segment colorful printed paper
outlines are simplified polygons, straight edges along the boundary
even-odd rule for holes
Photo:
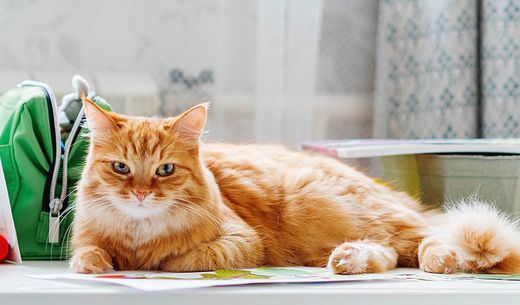
[[[153,272],[116,272],[108,274],[94,275],[76,274],[72,273],[43,275],[28,275],[28,277],[50,280],[75,280],[117,284],[146,291],[176,290],[180,289],[257,284],[300,283],[362,282],[383,280],[390,281],[495,281],[506,281],[518,283],[520,290],[520,275],[474,274],[454,274],[450,275],[425,273],[417,269],[403,268],[396,269],[389,272],[378,274],[344,275],[331,275],[330,270],[323,268],[299,267],[262,267],[253,269],[231,270],[219,270],[211,272],[177,273]]]
[[[381,281],[381,280],[394,281],[499,281],[517,282],[520,287],[520,275],[484,274],[469,274],[465,273],[453,274],[434,274],[422,272],[418,269],[400,268],[385,273],[373,274],[345,275],[336,275],[324,268],[298,267],[259,267],[261,268],[234,270],[221,270],[206,272],[171,273],[163,272],[142,272],[138,271],[126,272],[117,272],[99,275],[67,273],[63,274],[37,275],[28,275],[28,277],[51,280],[73,280],[88,281],[117,284],[146,291],[155,291],[224,286],[231,286],[257,284],[298,283],[327,283]]]
[[[230,286],[254,284],[299,283],[349,282],[356,281],[368,281],[400,278],[403,275],[390,273],[384,274],[342,275],[335,275],[325,268],[299,267],[288,267],[284,268],[270,267],[262,267],[260,268],[237,270],[219,270],[211,272],[177,273],[153,272],[117,272],[108,274],[96,275],[74,274],[28,275],[34,278],[56,280],[64,279],[69,280],[80,280],[118,284],[146,291],[154,291],[221,286]]]

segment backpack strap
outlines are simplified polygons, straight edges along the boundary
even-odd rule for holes
[[[64,203],[67,196],[68,186],[68,161],[70,150],[78,132],[84,119],[84,113],[82,105],[82,98],[87,96],[91,98],[95,97],[95,92],[91,89],[87,81],[79,75],[75,75],[72,79],[73,92],[63,97],[61,105],[59,109],[58,119],[61,129],[61,140],[65,142],[62,146],[63,153],[62,166],[62,183],[60,196],[51,201],[50,206],[49,243],[59,242],[59,230],[61,214],[68,212],[63,210]]]

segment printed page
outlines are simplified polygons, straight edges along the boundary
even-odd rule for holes
[[[203,272],[172,273],[143,271],[119,272],[98,275],[69,273],[65,274],[35,275],[27,275],[28,277],[52,280],[81,280],[117,284],[146,291],[154,291],[223,286],[229,286],[259,284],[296,283],[352,282],[397,279],[404,278],[402,273],[397,274],[391,272],[383,274],[339,275],[332,274],[330,270],[324,268],[302,267],[262,267],[258,268],[234,270],[222,270]]]

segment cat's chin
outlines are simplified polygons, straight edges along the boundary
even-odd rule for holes
[[[111,201],[122,213],[131,218],[140,219],[147,218],[159,215],[164,212],[164,208],[158,206],[154,206],[148,202],[143,203],[136,201],[131,201],[127,202],[114,200],[116,201]]]

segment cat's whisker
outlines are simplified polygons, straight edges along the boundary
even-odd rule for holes
[[[60,233],[56,231],[59,231],[62,224],[71,211],[74,209],[74,204],[70,204],[63,212],[61,212],[60,218],[58,222],[57,223],[53,223],[49,228],[49,232],[52,234],[58,234]],[[46,249],[49,245],[49,242],[47,239],[46,244]],[[52,256],[52,249],[54,248],[51,248],[51,258]]]
[[[221,224],[215,217],[210,214],[205,210],[199,208],[194,204],[187,201],[178,200],[180,201],[189,204],[187,205],[177,205],[177,208],[182,209],[187,209],[188,211],[189,212],[194,213],[200,217],[207,219],[214,224],[219,231],[221,235],[223,234],[221,226]]]
[[[213,201],[207,198],[195,196],[193,195],[188,195],[190,196],[181,197],[177,197],[177,199],[187,200],[188,199],[192,199],[192,198],[194,199],[201,200],[205,202],[211,203],[215,203]]]
[[[63,239],[66,244],[61,250],[60,257],[63,257],[63,251],[65,248],[65,254],[68,259],[69,255],[71,242],[69,238],[71,233],[72,233],[73,223],[71,222],[67,228],[64,234],[64,239]]]
[[[180,201],[189,204],[187,205],[178,205],[175,207],[182,209],[186,209],[190,212],[194,213],[201,217],[206,218],[215,223],[217,226],[218,222],[211,214],[210,215],[207,211],[197,208],[197,206],[192,203],[186,201],[178,200]]]

